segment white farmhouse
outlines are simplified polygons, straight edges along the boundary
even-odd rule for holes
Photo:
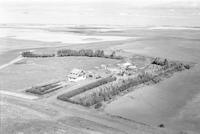
[[[136,70],[138,68],[136,66],[129,62],[128,62],[121,64],[121,67],[120,65],[121,69],[130,70],[128,69],[132,70]]]
[[[82,70],[78,69],[73,69],[68,76],[68,80],[71,81],[76,82],[81,80],[85,80],[86,78],[86,72]]]

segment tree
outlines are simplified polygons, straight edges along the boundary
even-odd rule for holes
[[[86,54],[85,55],[85,51],[86,50],[82,49],[80,50],[79,51],[79,55],[81,56],[85,56]]]
[[[116,56],[116,52],[114,50],[110,56],[110,58],[114,58]]]

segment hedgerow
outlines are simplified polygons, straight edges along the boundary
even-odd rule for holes
[[[38,54],[28,51],[24,51],[26,52],[22,52],[21,54],[23,57],[34,58],[42,58],[51,57],[55,57],[55,54]]]
[[[52,83],[40,86],[36,86],[26,90],[26,92],[32,93],[38,95],[42,95],[52,92],[61,88],[62,88],[62,84],[61,86],[59,82],[55,82],[53,83]]]
[[[79,88],[75,89],[71,91],[61,95],[57,97],[58,99],[66,101],[70,98],[76,95],[84,92],[94,88],[102,85],[116,80],[116,77],[110,76],[109,77],[103,78],[99,80],[97,80],[97,81],[83,86]]]
[[[76,50],[66,49],[62,49],[57,51],[57,56],[59,57],[74,56],[80,56],[95,57],[109,58],[112,59],[123,59],[123,57],[119,56],[116,55],[115,52],[113,52],[109,55],[105,55],[104,52],[104,50],[98,50],[86,49]]]

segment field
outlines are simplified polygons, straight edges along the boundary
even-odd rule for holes
[[[187,129],[194,130],[199,132],[199,119],[197,122],[196,118],[199,117],[199,114],[189,118],[195,122],[188,121],[186,116],[180,116],[180,112],[185,111],[185,105],[186,107],[190,101],[190,105],[193,105],[194,110],[189,113],[193,114],[196,110],[199,111],[199,103],[195,103],[191,102],[199,93],[199,88],[200,74],[199,76],[200,68],[199,64],[200,62],[199,58],[200,56],[200,48],[199,44],[200,42],[199,38],[200,32],[199,30],[191,31],[193,30],[170,30],[138,30],[131,32],[134,36],[135,35],[141,36],[145,38],[129,43],[125,43],[124,45],[119,45],[115,48],[120,49],[124,49],[130,52],[156,57],[155,56],[163,57],[175,60],[186,61],[197,63],[197,65],[191,70],[179,73],[171,78],[160,83],[154,86],[148,86],[122,97],[115,101],[107,105],[106,110],[108,113],[124,117],[138,120],[142,122],[146,122],[152,124],[157,125],[162,122],[166,124],[166,126],[170,125],[171,126],[176,127],[175,121],[178,116],[179,118],[179,129]],[[187,124],[187,127],[181,127],[180,128],[181,124]],[[130,35],[130,32],[127,32],[127,35]]]

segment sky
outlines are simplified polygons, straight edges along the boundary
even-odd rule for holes
[[[130,5],[131,3],[131,5],[140,6],[145,6],[158,5],[168,3],[186,3],[184,4],[188,5],[188,3],[199,4],[200,2],[199,0],[0,0],[0,3],[14,3],[12,4],[21,3],[70,3],[72,4],[76,3],[80,4],[97,3],[117,3]]]
[[[200,25],[198,22],[200,22],[200,0],[0,0],[0,23],[21,23],[44,24],[68,24],[83,25],[87,24],[108,25],[165,25],[189,25],[193,26]]]

